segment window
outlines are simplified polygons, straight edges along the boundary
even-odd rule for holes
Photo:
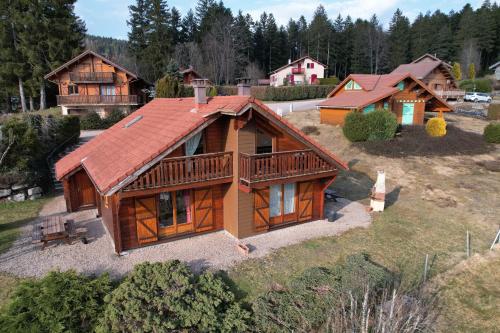
[[[256,154],[272,153],[273,151],[273,137],[263,131],[257,127],[256,132]]]
[[[353,90],[360,90],[362,89],[360,85],[354,81],[353,82]]]
[[[352,80],[348,82],[345,86],[345,90],[352,90],[353,86],[353,82]]]
[[[354,81],[352,80],[350,80],[345,86],[345,90],[360,90],[362,89],[360,85]]]
[[[79,94],[78,90],[78,86],[76,85],[70,84],[72,85],[68,85],[68,95],[77,95]]]
[[[375,104],[371,104],[367,106],[363,109],[363,113],[367,114],[368,113],[375,111]]]
[[[398,83],[397,87],[400,91],[404,90],[404,86],[405,87],[404,81],[402,81]]]
[[[160,193],[159,206],[160,211],[159,224],[161,228],[171,227],[177,225],[191,223],[191,198],[189,190],[182,190],[180,191]]]
[[[270,186],[270,217],[276,217],[282,215],[282,206],[283,208],[283,215],[291,214],[295,212],[295,201],[296,183],[288,183],[286,184],[274,185]]]
[[[383,107],[386,111],[387,110],[389,109],[389,104],[386,100],[386,102],[384,102]]]
[[[101,85],[100,88],[100,94],[104,96],[115,95],[116,95],[116,91],[115,86],[111,85]]]
[[[314,69],[314,63],[307,63],[306,66],[308,69]]]

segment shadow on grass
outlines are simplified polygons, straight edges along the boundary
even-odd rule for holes
[[[399,135],[389,141],[375,141],[354,143],[354,145],[369,154],[395,158],[401,158],[413,156],[425,156],[423,157],[438,156],[473,155],[484,154],[488,153],[495,149],[494,146],[485,142],[482,135],[466,131],[452,125],[448,124],[446,137],[431,137],[426,132],[424,126],[407,126],[403,127]]]

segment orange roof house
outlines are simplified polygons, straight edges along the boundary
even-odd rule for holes
[[[392,73],[384,75],[351,74],[343,81],[328,95],[327,99],[318,105],[320,111],[322,123],[343,125],[345,117],[349,112],[354,111],[367,113],[379,109],[389,110],[396,114],[399,123],[404,125],[423,124],[425,111],[442,112],[453,110],[445,101],[440,98],[422,82],[409,73]]]
[[[403,64],[397,67],[391,74],[400,74],[411,73],[416,78],[423,82],[438,96],[445,99],[448,98],[462,98],[465,92],[459,90],[458,85],[451,71],[452,66],[444,61],[430,54],[426,54],[408,64]]]
[[[206,80],[194,80],[195,98],[155,99],[56,163],[56,176],[62,181],[68,212],[96,207],[113,240],[117,252],[183,236],[225,229],[239,239],[291,223],[311,221],[323,217],[324,191],[335,178],[340,169],[347,169],[345,163],[266,107],[263,103],[249,96],[249,85],[239,84],[239,96],[222,96],[207,98],[206,93]]]
[[[117,109],[127,114],[146,102],[147,96],[145,91],[150,85],[134,73],[91,50],[87,50],[46,75],[44,78],[52,82],[58,86],[57,104],[62,108],[63,115],[72,114],[81,115],[93,111],[97,112],[101,117],[105,117],[111,110]]]

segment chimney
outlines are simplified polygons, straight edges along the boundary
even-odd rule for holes
[[[192,79],[192,84],[194,91],[195,104],[206,104],[208,103],[207,99],[206,90],[208,83],[208,79]]]
[[[238,96],[250,96],[251,94],[251,86],[250,81],[252,81],[248,78],[240,78],[239,77],[237,86],[238,88]]]
[[[292,61],[290,60],[292,59],[288,59],[288,64],[291,64]]]

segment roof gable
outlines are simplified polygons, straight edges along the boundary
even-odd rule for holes
[[[269,73],[272,74],[276,73],[284,69],[292,66],[307,59],[308,59],[324,67],[325,68],[327,68],[328,67],[324,64],[313,58],[309,56],[304,56],[287,64]]]
[[[91,50],[87,50],[57,68],[44,76],[44,79],[50,80],[53,76],[62,71],[66,69],[70,66],[86,57],[90,56],[94,56],[100,59],[107,64],[117,68],[130,76],[135,79],[140,78],[134,73],[115,63],[101,55]]]

